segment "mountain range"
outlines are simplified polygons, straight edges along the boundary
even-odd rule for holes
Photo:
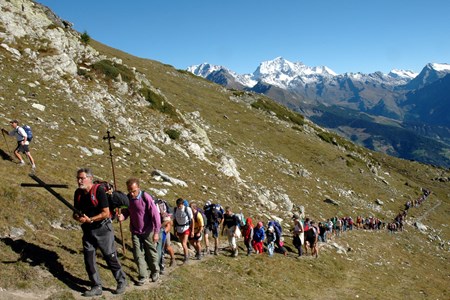
[[[387,74],[377,72],[368,74],[358,73],[337,74],[327,66],[309,67],[300,62],[294,63],[277,56],[274,60],[262,62],[253,73],[240,75],[225,67],[206,63],[192,66],[186,69],[190,72],[231,89],[250,91],[263,94],[275,100],[293,110],[301,113],[316,123],[334,131],[370,149],[379,151],[402,158],[443,166],[450,167],[450,118],[447,112],[450,105],[450,97],[448,81],[450,81],[450,64],[442,63],[428,63],[419,74],[406,70],[395,69]]]

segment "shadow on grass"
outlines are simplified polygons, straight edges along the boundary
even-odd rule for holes
[[[0,238],[0,241],[11,248],[12,250],[20,255],[19,261],[25,262],[32,266],[36,266],[40,265],[45,266],[52,275],[73,290],[80,292],[82,292],[86,290],[84,286],[89,286],[90,282],[76,277],[64,270],[64,266],[58,261],[59,257],[57,253],[40,247],[31,243],[29,243],[21,239],[17,240],[14,240],[10,238]],[[2,261],[2,263],[16,263],[17,261]]]
[[[5,152],[1,149],[0,150],[0,156],[3,160],[12,161],[13,161],[13,159],[9,154]]]

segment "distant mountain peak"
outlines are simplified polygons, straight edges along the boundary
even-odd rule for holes
[[[223,69],[231,73],[233,73],[233,72],[222,66],[210,64],[206,62],[201,64],[188,67],[187,70],[188,71],[198,76],[204,77],[205,78],[209,76],[212,73]]]
[[[444,63],[430,63],[426,66],[438,72],[450,72],[450,64]]]
[[[394,69],[390,71],[388,75],[394,78],[399,78],[412,79],[416,77],[419,74],[410,70],[406,70]]]

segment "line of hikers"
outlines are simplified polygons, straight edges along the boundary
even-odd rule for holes
[[[405,204],[405,209],[398,213],[392,222],[387,225],[388,230],[392,233],[398,231],[403,231],[404,223],[405,220],[407,215],[408,210],[413,207],[419,207],[422,203],[424,201],[430,196],[432,192],[426,189],[422,188],[422,194],[418,199],[408,200]]]
[[[246,217],[241,213],[234,213],[230,207],[223,208],[220,204],[207,201],[203,207],[198,203],[179,198],[176,201],[176,205],[173,209],[167,201],[152,196],[140,188],[140,181],[136,178],[129,178],[126,183],[128,194],[113,190],[111,184],[94,181],[92,171],[86,167],[77,171],[78,188],[74,195],[74,206],[81,214],[74,213],[73,218],[80,222],[83,230],[83,249],[85,266],[91,283],[91,288],[82,294],[87,297],[102,295],[102,284],[96,264],[96,249],[100,249],[117,283],[116,294],[124,293],[127,285],[127,281],[118,258],[114,240],[114,233],[111,220],[115,218],[121,223],[128,218],[132,237],[133,255],[138,271],[138,278],[135,284],[139,286],[151,281],[156,282],[165,270],[165,254],[169,254],[170,260],[169,266],[176,266],[175,253],[171,243],[172,236],[180,241],[183,250],[183,264],[190,261],[189,246],[195,250],[195,259],[201,259],[202,255],[219,254],[219,233],[227,236],[232,258],[238,256],[238,239],[243,237],[247,255],[268,253],[271,257],[276,252],[284,255],[288,252],[284,245],[282,227],[277,220],[269,220],[266,225],[261,221],[254,223],[252,218]],[[308,253],[308,247],[312,256],[318,257],[318,243],[339,235],[341,231],[352,230],[354,226],[352,217],[334,217],[318,224],[308,218],[303,219],[296,213],[292,216],[293,224],[293,244],[300,257]],[[358,216],[355,228],[381,229],[384,223],[375,217],[364,218]],[[121,212],[117,214],[113,213],[117,207],[122,207]],[[209,239],[211,235],[214,240],[214,245],[210,247]],[[427,192],[422,201],[431,193]],[[205,247],[203,251],[203,240]]]

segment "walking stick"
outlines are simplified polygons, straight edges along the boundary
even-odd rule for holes
[[[118,191],[117,190],[117,187],[115,173],[114,162],[113,158],[111,140],[116,138],[114,137],[116,136],[111,136],[109,131],[108,129],[107,134],[107,135],[103,137],[103,140],[108,140],[110,156],[111,163],[112,169],[113,180],[114,190]],[[121,236],[123,252],[124,256],[126,255],[125,241],[124,240],[123,234],[122,223],[123,222],[119,221],[120,234]],[[118,215],[121,213],[119,208],[116,208],[116,214]]]
[[[9,145],[5,136],[5,134],[2,128],[2,133],[3,137],[4,137],[8,152],[10,153],[11,156],[12,154],[12,153],[9,147]]]

